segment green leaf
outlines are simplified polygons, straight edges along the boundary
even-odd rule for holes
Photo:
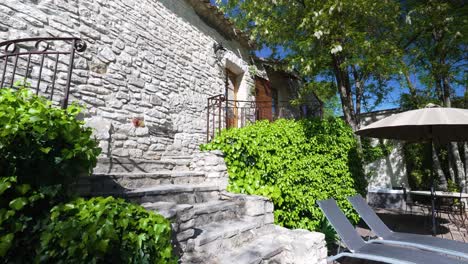
[[[8,233],[8,234],[0,236],[0,257],[4,257],[10,248],[12,244],[12,242],[14,238],[14,234],[10,233]]]
[[[13,200],[9,203],[10,208],[17,211],[21,210],[28,202],[28,199],[24,197],[20,197]]]
[[[4,193],[7,189],[11,188],[12,184],[12,183],[5,180],[8,178],[3,178],[1,182],[0,180],[0,195]]]
[[[40,147],[40,149],[39,147],[40,151],[46,154],[47,154],[53,149],[50,147]]]
[[[15,187],[17,191],[18,191],[20,195],[25,195],[30,189],[31,191],[31,186],[28,184],[21,184],[23,185],[19,185]],[[0,193],[1,195],[1,191]]]

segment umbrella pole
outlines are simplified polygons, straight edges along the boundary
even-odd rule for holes
[[[436,236],[437,231],[436,226],[435,207],[435,193],[434,174],[434,166],[433,164],[431,171],[431,189],[430,187],[431,193],[431,201],[432,221],[432,236]],[[431,158],[432,158],[434,154],[434,150],[433,141],[431,138]]]

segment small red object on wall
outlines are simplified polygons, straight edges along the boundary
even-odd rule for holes
[[[133,126],[136,127],[143,127],[145,126],[144,121],[142,118],[133,118],[132,121]]]

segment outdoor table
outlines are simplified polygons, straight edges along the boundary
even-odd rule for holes
[[[466,204],[468,200],[468,193],[453,192],[435,191],[434,193],[435,199],[439,198],[452,199],[452,200],[461,199],[460,202]],[[417,195],[431,197],[431,191],[410,191],[409,193],[413,195]],[[452,211],[450,212],[456,213],[460,213],[461,216],[462,214],[462,220],[464,221],[466,213],[462,211],[464,207],[460,207],[460,211],[458,212]]]
[[[460,194],[460,192],[449,192],[439,191],[435,191],[435,196],[441,198],[448,198],[457,199],[461,198],[464,199],[468,199],[468,193],[464,193]],[[431,192],[429,191],[410,191],[410,194],[425,196],[431,196]]]

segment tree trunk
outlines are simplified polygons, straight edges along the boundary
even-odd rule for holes
[[[441,85],[441,81],[437,76],[435,82],[436,94],[437,96],[440,101],[440,102],[444,103],[445,99],[443,92],[442,83]]]
[[[341,61],[339,57],[335,55],[332,56],[333,62],[333,67],[337,85],[340,96],[342,107],[343,112],[345,120],[351,127],[355,132],[358,128],[358,125],[354,111],[353,101],[353,97],[351,91],[351,87],[349,79],[349,74],[347,70],[341,67]]]
[[[360,118],[359,116],[361,112],[361,104],[363,92],[363,79],[360,75],[355,66],[352,67],[352,68],[355,85],[356,89],[355,102],[356,108],[355,113],[356,117],[356,121],[359,127],[360,123]]]
[[[464,151],[465,163],[465,177],[463,182],[461,183],[464,184],[463,188],[465,193],[468,193],[468,144],[466,141],[463,146]],[[467,109],[468,107],[468,86],[465,87],[464,102],[464,108]]]
[[[414,109],[417,109],[419,105],[418,99],[417,96],[417,91],[410,78],[410,76],[409,71],[405,68],[407,67],[403,67],[403,74],[405,78],[410,94],[412,103],[411,107]],[[404,63],[403,61],[402,63]]]
[[[438,182],[437,189],[445,191],[448,189],[448,186],[446,178],[444,173],[441,167],[437,152],[435,147],[433,143],[432,145],[432,149],[433,169],[434,172],[432,173],[436,173],[438,174],[433,176],[437,176]]]
[[[464,147],[465,165],[465,178],[463,183],[464,185],[464,192],[468,193],[468,143],[466,142],[464,143]]]
[[[451,171],[451,177],[453,182],[455,183],[459,182],[460,184],[462,180],[465,179],[465,171],[463,167],[463,163],[461,159],[459,150],[457,142],[451,142],[449,146],[449,168]],[[451,89],[449,81],[447,76],[442,77],[443,92],[443,102],[445,107],[451,107],[451,99],[450,97],[451,93]],[[452,174],[454,170],[455,174],[452,179]],[[458,181],[454,178],[457,177]]]
[[[447,147],[448,149],[448,169],[450,178],[452,182],[452,183],[456,183],[456,179],[454,167],[454,159],[452,143],[449,143]]]
[[[465,179],[465,174],[466,176],[465,170],[462,159],[461,158],[460,151],[457,143],[455,142],[451,142],[450,145],[451,143],[452,160],[453,164],[458,180],[457,182],[460,183]]]

